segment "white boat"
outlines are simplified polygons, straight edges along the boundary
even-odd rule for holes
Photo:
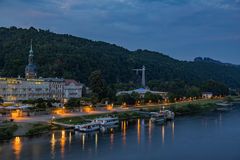
[[[163,124],[165,122],[165,118],[164,115],[159,112],[150,112],[151,117],[150,120],[152,122]]]
[[[160,111],[160,115],[161,114],[164,116],[165,120],[174,120],[175,116],[174,112],[173,112],[169,110],[163,110],[165,111]]]
[[[83,132],[90,132],[95,131],[100,129],[100,124],[95,122],[93,122],[89,123],[80,125],[75,125],[75,130],[77,130]]]
[[[119,119],[118,118],[106,117],[104,118],[98,118],[94,120],[93,121],[93,122],[98,123],[102,126],[111,126],[115,125],[119,123]]]
[[[159,114],[157,115],[152,115],[150,119],[151,122],[160,123],[162,124],[166,121],[165,120],[164,116],[163,116]]]

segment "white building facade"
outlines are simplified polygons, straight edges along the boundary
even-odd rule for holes
[[[203,92],[202,94],[202,98],[207,99],[211,99],[213,97],[213,93],[211,92]]]
[[[168,92],[151,91],[151,90],[143,88],[141,88],[137,89],[128,91],[123,91],[117,92],[116,96],[118,96],[126,94],[138,93],[140,96],[140,97],[144,98],[145,94],[149,92],[153,94],[162,96],[164,99],[167,98]]]
[[[74,80],[65,80],[64,91],[64,99],[79,98],[83,97],[82,96],[82,90],[83,86],[79,83]]]
[[[56,78],[44,78],[44,81],[47,82],[48,82],[49,92],[49,99],[63,100],[64,94],[64,79],[60,78],[62,79]]]
[[[0,78],[0,97],[3,98],[4,101],[15,101],[33,99],[39,99],[37,98],[49,99],[49,84],[43,80],[41,79],[31,79],[11,78]]]

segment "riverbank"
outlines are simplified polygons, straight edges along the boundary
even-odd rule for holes
[[[52,119],[50,114],[46,119],[35,117],[42,121],[33,121],[29,120],[25,122],[21,122],[14,123],[17,127],[14,129],[10,130],[11,132],[7,138],[1,138],[4,139],[8,139],[14,136],[32,136],[44,133],[47,133],[53,130],[57,130],[61,128],[62,130],[63,126],[58,124],[70,125],[81,124],[91,121],[93,119],[101,117],[112,116],[118,117],[121,120],[132,120],[140,118],[148,118],[145,114],[141,114],[137,111],[142,111],[149,112],[158,111],[163,108],[168,109],[174,111],[177,116],[196,114],[213,111],[217,109],[216,103],[222,102],[225,99],[200,99],[202,100],[197,100],[185,102],[180,102],[169,104],[161,104],[141,106],[125,109],[116,109],[116,108],[112,111],[98,112],[73,114],[69,114],[59,116]],[[240,97],[231,97],[231,101],[240,102]],[[51,121],[57,122],[54,124],[49,122]]]
[[[74,117],[70,117],[55,119],[54,121],[58,123],[67,124],[69,125],[82,124],[86,123],[96,118],[99,118],[109,116],[117,117],[121,120],[132,120],[140,118],[148,118],[150,117],[145,115],[147,114],[142,114],[137,111],[152,112],[157,112],[164,107],[164,109],[168,109],[172,111],[178,116],[195,114],[212,111],[217,110],[215,109],[219,107],[215,104],[224,100],[222,99],[200,99],[202,100],[197,100],[185,102],[181,102],[164,105],[165,104],[151,105],[141,106],[137,106],[138,110],[134,111],[114,112],[108,113],[80,116]]]
[[[14,132],[18,129],[18,125],[15,123],[11,122],[7,122],[3,124],[0,126],[0,140],[3,140],[10,139],[14,136]]]
[[[79,124],[83,124],[88,122],[94,119],[104,117],[110,116],[114,117],[118,117],[120,121],[121,120],[128,120],[133,119],[144,118],[144,116],[135,111],[126,111],[124,112],[117,112],[105,113],[92,115],[88,115],[75,117],[69,117],[57,119],[54,120],[54,122],[65,124],[74,125]]]

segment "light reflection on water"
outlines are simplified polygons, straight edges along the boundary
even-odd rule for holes
[[[152,133],[153,126],[151,120],[149,118],[148,123],[149,127],[148,128],[148,139],[149,145],[151,143]]]
[[[61,139],[60,143],[61,149],[61,157],[64,158],[65,147],[66,139],[66,134],[65,136],[66,131],[64,130],[62,130],[61,133]]]
[[[69,132],[69,145],[71,145],[72,139],[72,132]]]
[[[137,122],[137,134],[138,144],[140,144],[141,132],[141,119],[138,119]]]
[[[15,137],[12,144],[12,148],[14,152],[16,160],[19,160],[20,159],[20,155],[22,148],[21,138],[19,137]]]
[[[174,139],[175,131],[175,125],[174,120],[171,124],[172,134],[172,143],[174,143]]]
[[[95,133],[95,151],[97,151],[98,145],[98,133]]]
[[[162,143],[164,146],[165,138],[165,127],[166,126],[162,125]]]
[[[85,133],[83,133],[82,136],[82,149],[84,152],[85,148]]]
[[[146,152],[160,147],[165,148],[171,145],[181,146],[186,141],[183,135],[194,136],[199,134],[201,139],[205,133],[209,133],[212,131],[207,131],[214,128],[213,133],[217,130],[227,126],[224,125],[223,114],[219,114],[213,117],[193,118],[173,121],[165,124],[166,125],[161,125],[152,123],[148,120],[138,119],[135,121],[121,121],[119,128],[113,128],[107,129],[103,132],[85,133],[64,130],[60,131],[56,131],[48,135],[37,137],[31,139],[18,137],[14,138],[10,143],[1,144],[0,159],[14,159],[18,160],[23,159],[25,160],[30,159],[35,159],[31,157],[42,157],[37,159],[93,159],[97,158],[101,160],[105,159],[104,157],[109,151],[109,150],[115,154],[121,152],[121,154],[126,153],[125,150],[137,151],[140,156],[140,159],[144,159],[144,156],[150,153]],[[68,157],[73,154],[75,157]],[[205,141],[212,141],[212,136],[211,139]],[[202,143],[200,141],[196,144]],[[217,140],[215,143],[219,143]],[[10,146],[11,150],[8,149]]]
[[[122,142],[124,146],[126,143],[126,139],[127,125],[127,121],[125,120],[121,122],[122,134]]]
[[[57,154],[60,150],[61,159],[64,159],[65,151],[67,146],[71,146],[72,142],[74,138],[79,137],[81,140],[81,145],[82,151],[85,151],[86,143],[88,135],[89,137],[93,136],[94,138],[95,153],[97,153],[98,149],[99,137],[99,133],[97,132],[93,133],[95,134],[90,133],[90,134],[71,131],[61,130],[63,131],[56,131],[51,133],[49,141],[50,145],[50,149],[51,159],[56,159],[57,155]],[[148,134],[148,143],[151,144],[152,140],[152,134],[154,125],[149,119],[145,125],[145,120],[141,119],[137,119],[136,124],[137,144],[139,145],[141,144],[141,140],[144,140],[145,136],[145,131],[147,128]],[[19,160],[20,158],[22,147],[22,142],[20,137],[16,137],[12,142],[12,148],[14,152],[16,160]],[[122,144],[126,146],[127,136],[127,129],[129,126],[128,124],[129,122],[125,120],[120,122],[120,128],[122,136]],[[109,132],[111,150],[113,148],[114,144],[115,134],[116,130],[110,127]],[[164,144],[165,138],[165,126],[163,125],[161,126],[157,126],[161,128],[162,144]],[[174,140],[174,126],[175,128],[174,122],[171,122],[172,133],[172,137]],[[33,152],[34,152],[38,151],[38,147],[36,145],[35,148]],[[35,155],[39,155],[39,153],[35,153]],[[59,150],[58,152],[58,148],[60,148]],[[65,144],[68,143],[68,145]]]
[[[55,157],[55,146],[56,144],[55,133],[52,133],[51,139],[50,144],[51,142],[51,158],[54,159]]]
[[[110,135],[110,139],[111,149],[113,147],[114,143],[114,133],[111,133]]]

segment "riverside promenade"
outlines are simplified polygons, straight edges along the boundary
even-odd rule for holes
[[[120,108],[116,108],[111,111],[92,111],[88,113],[84,112],[65,113],[63,114],[58,115],[54,114],[44,115],[38,116],[24,117],[20,117],[14,118],[14,122],[19,123],[32,123],[43,122],[47,123],[53,119],[63,118],[72,117],[76,117],[88,115],[93,115],[110,113],[117,112],[135,111],[139,110],[140,109],[132,108],[124,109]]]
[[[223,100],[223,98],[219,99],[204,99],[194,100],[190,102],[188,101],[179,102],[163,104],[151,104],[140,106],[135,106],[127,108],[117,107],[110,111],[105,110],[103,111],[92,111],[87,113],[85,112],[78,112],[59,114],[53,114],[37,116],[24,117],[20,117],[14,118],[14,121],[17,123],[32,123],[43,122],[47,123],[53,119],[64,118],[71,117],[75,117],[89,115],[102,114],[106,113],[121,112],[133,111],[137,111],[144,108],[160,108],[164,106],[167,107],[165,108],[172,106],[170,105],[175,105],[180,106],[188,104],[201,104],[212,103],[214,104]]]

